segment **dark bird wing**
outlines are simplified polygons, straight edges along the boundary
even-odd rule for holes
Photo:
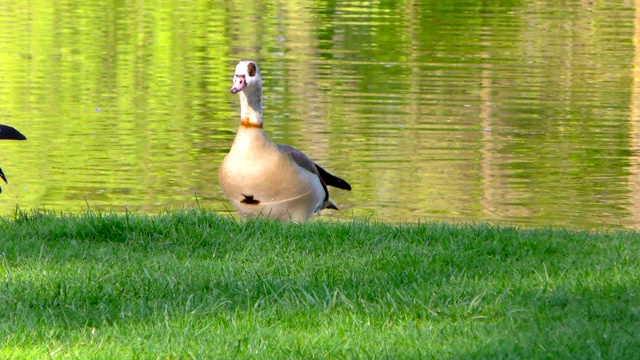
[[[26,137],[16,129],[10,126],[0,124],[0,139],[15,140],[26,140]]]
[[[16,129],[10,126],[0,124],[0,139],[15,140],[26,140],[26,137]],[[0,167],[0,178],[6,183],[8,183],[7,179],[4,173]],[[3,191],[0,187],[0,193]]]
[[[317,164],[314,163],[317,169],[320,176],[325,182],[327,185],[350,191],[352,188],[348,182],[338,177],[331,174]]]

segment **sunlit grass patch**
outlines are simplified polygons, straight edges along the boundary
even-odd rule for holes
[[[90,358],[172,357],[331,358],[458,358],[462,357],[571,358],[629,358],[640,350],[640,264],[640,238],[635,231],[595,232],[429,222],[418,224],[380,224],[363,221],[293,224],[259,220],[240,222],[201,209],[156,215],[87,213],[76,215],[20,213],[0,221],[0,354],[13,358],[59,356]]]

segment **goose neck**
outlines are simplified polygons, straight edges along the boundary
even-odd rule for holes
[[[262,127],[263,120],[262,96],[260,92],[249,94],[245,94],[245,92],[240,92],[241,112],[241,125],[251,127]]]

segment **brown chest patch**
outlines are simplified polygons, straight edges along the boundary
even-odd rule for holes
[[[257,205],[261,202],[259,200],[255,199],[254,199],[253,195],[248,195],[242,194],[243,197],[244,195],[244,199],[240,201],[241,203],[251,205]]]

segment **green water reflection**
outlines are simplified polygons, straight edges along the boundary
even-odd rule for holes
[[[332,196],[344,211],[330,216],[371,216],[388,221],[443,219],[579,227],[640,225],[639,124],[640,13],[630,1],[518,1],[491,3],[472,1],[390,1],[374,2],[292,1],[179,1],[165,6],[149,1],[94,3],[67,1],[26,6],[21,0],[0,3],[0,123],[14,125],[29,137],[26,143],[1,142],[0,162],[10,181],[0,199],[0,214],[9,215],[16,206],[77,212],[87,209],[152,212],[196,206],[196,194],[200,205],[225,212],[229,207],[217,184],[217,168],[233,139],[239,117],[238,99],[228,92],[235,62],[250,58],[259,62],[265,83],[266,129],[273,140],[294,145],[355,186],[352,192],[333,191]]]

